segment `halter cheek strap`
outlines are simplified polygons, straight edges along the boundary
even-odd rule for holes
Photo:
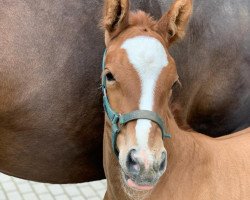
[[[158,125],[161,130],[162,134],[162,138],[171,138],[171,135],[165,132],[165,128],[164,123],[161,118],[158,114],[152,111],[146,110],[136,110],[129,113],[123,114],[119,114],[112,109],[109,102],[107,95],[106,88],[106,77],[104,74],[102,77],[102,83],[103,103],[104,109],[108,117],[112,124],[112,139],[111,137],[112,143],[112,148],[116,156],[118,157],[119,153],[117,149],[116,140],[117,142],[117,137],[120,132],[120,127],[123,125],[127,124],[128,122],[140,119],[146,119],[150,120],[154,122]],[[102,69],[103,71],[105,68],[106,49],[103,56]]]

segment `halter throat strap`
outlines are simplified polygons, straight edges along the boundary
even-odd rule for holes
[[[104,74],[102,77],[102,83],[103,103],[104,109],[112,125],[112,135],[111,139],[113,152],[114,152],[117,157],[119,156],[119,152],[118,152],[116,143],[118,135],[121,131],[121,127],[131,121],[137,120],[140,119],[147,119],[152,121],[158,125],[162,133],[162,138],[171,138],[171,135],[165,132],[165,128],[164,123],[161,118],[158,114],[152,111],[148,110],[137,110],[124,114],[119,114],[112,109],[109,102],[107,95],[106,88],[106,77]],[[105,67],[106,49],[103,56],[102,67],[102,71],[103,69],[104,71]]]

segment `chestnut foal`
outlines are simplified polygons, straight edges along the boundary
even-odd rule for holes
[[[105,199],[142,199],[140,198],[159,200],[164,199],[177,200],[237,200],[246,200],[250,198],[250,128],[226,137],[214,139],[195,132],[189,132],[181,130],[176,123],[168,105],[171,97],[172,87],[178,79],[175,63],[168,51],[169,46],[176,40],[184,35],[185,29],[192,11],[192,0],[176,0],[168,11],[159,21],[155,21],[148,15],[141,11],[135,13],[129,12],[129,4],[127,0],[106,0],[105,4],[103,24],[105,29],[105,41],[107,50],[104,56],[103,66],[102,87],[104,95],[104,107],[106,112],[104,136],[104,167],[108,185]],[[170,137],[166,132],[173,134],[170,139],[162,140],[165,136]]]

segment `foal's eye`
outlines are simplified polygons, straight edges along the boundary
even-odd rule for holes
[[[112,73],[110,72],[109,71],[106,75],[107,81],[115,81],[115,79]]]

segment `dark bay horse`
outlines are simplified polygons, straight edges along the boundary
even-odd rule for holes
[[[56,183],[63,183],[89,181],[103,178],[102,153],[103,114],[100,85],[101,60],[104,46],[102,33],[98,26],[101,16],[102,0],[61,0],[51,1],[47,0],[9,1],[0,2],[0,152],[0,171],[12,175],[32,180]],[[250,101],[249,92],[250,83],[249,54],[250,50],[249,17],[250,4],[248,0],[229,0],[215,1],[195,0],[194,5],[194,11],[187,34],[183,41],[172,47],[171,53],[176,61],[182,87],[175,87],[172,108],[180,125],[187,128],[192,127],[208,135],[217,136],[235,131],[249,126]],[[166,11],[169,4],[168,0],[141,0],[143,1],[132,1],[132,9],[140,9],[150,13],[157,19]]]
[[[178,72],[182,85],[182,89],[176,89],[174,95],[174,104],[177,105],[175,116],[179,120],[187,124],[197,131],[205,133],[210,136],[216,137],[242,130],[250,125],[250,26],[250,1],[242,0],[232,1],[234,0],[224,0],[220,1],[212,0],[207,1],[203,0],[196,0],[194,3],[194,9],[192,18],[190,22],[188,32],[184,40],[172,48],[171,52],[177,62]]]

